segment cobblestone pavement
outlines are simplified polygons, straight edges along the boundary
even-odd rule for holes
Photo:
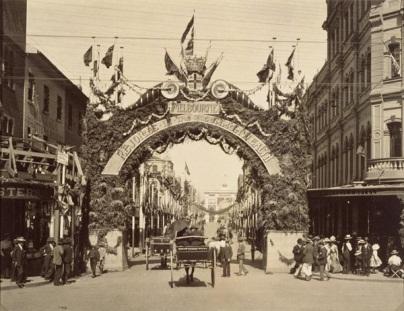
[[[251,266],[247,266],[250,272],[247,276],[238,276],[234,274],[237,268],[237,264],[232,264],[232,274],[230,278],[222,278],[220,268],[217,271],[216,286],[212,288],[210,282],[210,271],[206,269],[196,269],[194,283],[188,286],[185,281],[183,269],[174,271],[174,288],[170,288],[170,270],[159,270],[157,262],[151,266],[152,270],[146,271],[141,257],[129,270],[122,272],[110,272],[94,279],[88,276],[81,277],[69,285],[56,287],[36,279],[22,289],[11,287],[8,280],[2,282],[1,301],[2,310],[12,311],[59,310],[101,311],[106,310],[120,311],[137,310],[190,310],[194,311],[203,310],[272,310],[288,310],[326,311],[330,310],[347,311],[393,311],[404,310],[404,284],[399,280],[392,282],[361,282],[353,280],[335,279],[325,282],[319,282],[316,274],[311,282],[294,279],[291,275],[283,273],[265,274],[260,270]]]

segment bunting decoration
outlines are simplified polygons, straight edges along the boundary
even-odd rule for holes
[[[292,80],[294,80],[294,55],[296,48],[296,46],[292,51],[285,65],[286,66],[288,67],[288,75],[287,79]]]
[[[112,65],[113,59],[114,45],[110,46],[112,47],[109,47],[104,57],[101,62],[103,64],[108,68]]]
[[[182,52],[183,55],[193,55],[194,49],[194,14],[191,19],[188,23],[186,28],[181,38]],[[186,42],[185,51],[184,48],[184,43]]]
[[[268,56],[266,64],[265,63],[263,67],[257,74],[260,83],[265,83],[269,82],[272,78],[276,67],[274,61],[274,50],[273,47],[269,55]]]
[[[93,59],[93,47],[91,46],[85,53],[83,57],[83,59],[85,66],[89,66],[90,62],[91,63]]]

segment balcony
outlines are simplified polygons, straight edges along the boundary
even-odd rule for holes
[[[391,158],[375,159],[369,160],[367,174],[365,181],[369,183],[400,183],[404,182],[404,158],[400,157],[394,157],[396,158]]]

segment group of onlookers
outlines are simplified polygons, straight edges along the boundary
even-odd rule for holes
[[[371,273],[375,273],[381,267],[383,263],[378,254],[380,247],[379,243],[370,244],[368,238],[357,237],[354,239],[349,233],[345,236],[341,247],[339,247],[338,242],[334,236],[322,238],[309,236],[304,238],[299,238],[293,249],[295,264],[291,271],[296,278],[302,278],[308,281],[311,280],[313,269],[318,269],[320,273],[320,280],[328,280],[330,277],[330,273],[342,273],[346,274],[350,273],[367,276]],[[402,272],[402,262],[397,250],[393,249],[390,254],[387,264],[384,270],[385,275],[401,276]]]
[[[53,237],[48,237],[46,244],[37,251],[35,251],[35,255],[42,258],[42,264],[40,274],[43,278],[50,281],[56,286],[67,284],[72,273],[73,253],[73,249],[71,243],[71,239],[67,237],[60,239],[57,244]],[[1,241],[1,265],[2,277],[9,278],[17,284],[20,288],[24,287],[27,280],[27,259],[30,255],[30,246],[26,246],[27,242],[24,237],[18,237],[12,241],[7,237]],[[87,256],[90,262],[93,277],[96,277],[96,270],[97,264],[102,274],[103,273],[106,254],[106,249],[104,244],[100,242],[100,245],[92,247]]]
[[[230,277],[230,264],[233,256],[233,252],[231,244],[231,238],[223,234],[219,236],[220,243],[219,241],[218,260],[221,264],[223,269],[222,277]],[[247,275],[248,271],[244,265],[246,249],[245,238],[239,235],[238,239],[237,252],[236,256],[237,262],[239,266],[239,270],[237,274],[238,276]]]

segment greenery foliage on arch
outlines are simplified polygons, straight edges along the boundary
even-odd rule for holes
[[[233,92],[220,102],[222,106],[222,119],[235,114],[239,120],[231,120],[244,126],[258,122],[260,128],[254,126],[247,128],[266,144],[279,161],[282,174],[269,176],[265,168],[248,146],[236,147],[242,143],[231,135],[226,135],[226,143],[236,150],[236,154],[247,161],[252,168],[252,178],[248,181],[262,187],[262,205],[259,212],[261,224],[267,228],[282,230],[306,230],[308,225],[308,213],[306,193],[310,159],[310,141],[307,115],[303,106],[299,106],[290,118],[280,118],[279,107],[273,107],[266,111],[253,105],[250,99],[244,102],[236,99]],[[108,111],[113,114],[107,121],[99,121],[104,112],[91,105],[86,114],[85,141],[82,152],[85,159],[85,169],[93,190],[91,194],[90,209],[90,228],[110,228],[125,227],[132,210],[130,202],[131,188],[131,179],[138,166],[151,156],[151,151],[167,144],[167,140],[178,138],[188,130],[194,135],[200,134],[197,127],[170,128],[152,137],[132,154],[123,167],[118,177],[103,177],[101,172],[107,160],[122,143],[125,138],[122,134],[130,130],[137,131],[148,125],[143,122],[132,123],[134,119],[153,121],[153,116],[166,114],[168,101],[157,90],[153,90],[148,100],[143,100],[146,95],[142,96],[137,103],[126,109],[108,106]],[[209,134],[219,136],[224,134],[211,129]],[[124,189],[113,194],[107,192],[117,188]],[[270,199],[278,203],[274,206],[269,204]],[[168,112],[164,117],[171,118]],[[101,104],[108,105],[101,100]]]

